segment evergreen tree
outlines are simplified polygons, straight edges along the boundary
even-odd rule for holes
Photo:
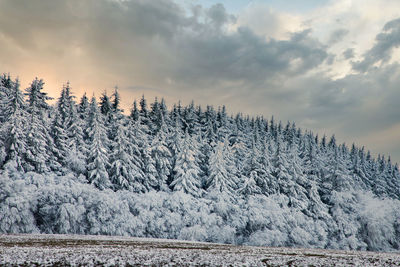
[[[104,92],[103,93],[100,98],[100,108],[101,114],[102,114],[107,117],[107,120],[112,110],[112,105],[110,99],[107,94],[108,93]]]
[[[111,187],[111,183],[107,172],[108,162],[107,137],[106,130],[104,126],[104,122],[102,117],[98,109],[96,99],[93,97],[90,104],[89,119],[88,139],[89,145],[89,152],[87,161],[88,175],[88,181],[99,189],[103,190]]]
[[[289,166],[287,158],[286,150],[283,144],[280,134],[278,132],[276,146],[277,146],[275,154],[272,162],[273,164],[273,171],[272,175],[276,178],[279,188],[279,193],[288,195],[293,194],[294,182],[289,172]]]
[[[127,153],[130,157],[130,163],[129,170],[131,179],[129,182],[129,190],[137,193],[142,192],[147,192],[148,189],[144,186],[144,182],[146,174],[143,172],[144,166],[143,158],[142,154],[143,142],[145,142],[145,136],[146,138],[140,119],[137,121],[128,120],[128,129],[127,133],[128,143],[126,149]]]
[[[112,98],[112,110],[115,112],[123,112],[122,108],[121,110],[120,107],[120,103],[121,99],[119,94],[118,92],[118,88],[116,85],[115,88],[114,92],[112,96],[113,100]]]
[[[70,169],[78,174],[86,174],[86,155],[88,154],[88,150],[87,145],[85,141],[85,134],[83,129],[86,125],[86,120],[88,116],[88,111],[89,109],[86,94],[82,97],[80,105],[79,105],[73,100],[76,96],[72,96],[69,83],[68,82],[65,91],[65,95],[67,106],[66,113],[67,111],[66,122],[66,131],[68,138],[68,144],[69,150],[67,154],[67,164]]]
[[[14,98],[10,95],[14,93],[15,93],[13,89],[15,86],[14,82],[11,79],[10,75],[3,74],[0,78],[0,124],[6,122],[11,115],[13,111],[9,108],[9,104],[10,98]],[[17,82],[19,87],[19,83],[17,79],[16,84]]]
[[[1,136],[4,136],[3,144],[4,154],[4,160],[0,161],[0,165],[6,164],[15,169],[22,172],[24,171],[24,154],[27,149],[27,146],[25,132],[27,125],[28,114],[25,110],[25,102],[21,90],[19,89],[20,85],[18,80],[16,80],[8,95],[5,95],[1,102],[2,109],[7,111],[4,123],[0,126]]]
[[[28,103],[29,112],[32,114],[37,114],[42,113],[50,109],[50,107],[46,101],[51,99],[53,98],[47,96],[47,93],[46,93],[42,91],[43,89],[44,83],[42,79],[35,78],[31,84],[31,86],[26,89],[26,91],[25,95],[27,95],[28,99],[27,101]]]
[[[237,188],[238,180],[235,175],[236,173],[234,164],[232,160],[232,156],[227,139],[225,139],[224,142],[218,142],[213,153],[211,154],[209,162],[210,166],[209,167],[210,174],[207,180],[207,189],[209,192],[214,191],[226,194],[230,196],[233,196]]]
[[[111,147],[110,154],[110,180],[113,185],[114,190],[122,190],[120,189],[130,190],[134,179],[132,173],[132,171],[134,168],[131,157],[128,153],[128,149],[130,145],[129,140],[127,136],[127,129],[122,123],[118,123],[113,126],[115,129],[115,136],[114,141]]]
[[[259,185],[262,185],[262,179],[261,175],[266,175],[262,171],[261,161],[259,161],[260,155],[259,140],[257,140],[257,133],[255,133],[253,137],[251,149],[248,157],[246,161],[244,172],[242,176],[242,183],[239,188],[238,192],[245,195],[252,195],[256,193],[261,193],[261,189]]]
[[[137,104],[136,100],[134,100],[133,105],[130,116],[132,120],[137,121],[139,120],[139,111],[137,107]]]
[[[171,159],[172,155],[167,145],[168,131],[167,127],[163,119],[163,115],[161,115],[161,124],[160,129],[155,137],[152,142],[151,147],[151,156],[155,162],[155,166],[157,173],[158,189],[164,191],[168,191],[168,178],[171,173]]]
[[[70,149],[69,144],[68,135],[67,131],[70,121],[69,115],[71,102],[70,103],[67,95],[65,85],[61,91],[61,95],[57,102],[57,107],[55,117],[53,121],[52,126],[51,132],[54,142],[56,155],[59,163],[64,166],[68,164],[66,160]]]
[[[153,141],[147,140],[142,144],[142,152],[143,168],[144,178],[142,182],[143,186],[145,187],[146,191],[150,191],[154,189],[159,189],[159,182],[157,179],[158,174],[157,172],[155,159],[152,156],[151,144],[148,144],[152,142]]]
[[[79,116],[82,120],[86,120],[88,116],[89,110],[89,101],[86,95],[86,93],[85,92],[81,99],[79,104],[78,109]]]
[[[50,107],[46,101],[51,99],[46,93],[42,91],[44,83],[43,80],[36,78],[26,90],[26,94],[28,97],[28,112],[30,113],[29,117],[29,126],[27,134],[27,149],[25,152],[26,165],[23,169],[30,171],[34,170],[41,173],[48,171],[50,166],[55,169],[56,169],[60,166],[54,158],[54,145],[48,129],[47,113]]]
[[[197,164],[196,157],[197,148],[194,139],[190,137],[187,131],[184,137],[179,144],[179,148],[175,165],[174,172],[174,178],[170,186],[174,191],[182,191],[193,196],[198,197],[203,194],[203,190],[201,189],[200,174],[200,169]]]
[[[239,188],[238,191],[238,193],[243,195],[247,197],[251,196],[255,194],[261,193],[260,187],[257,185],[256,180],[258,179],[258,175],[256,171],[251,171],[249,176],[245,176],[242,183]]]

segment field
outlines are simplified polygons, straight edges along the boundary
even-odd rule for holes
[[[174,240],[130,238],[126,237],[94,236],[62,235],[0,235],[0,266],[7,266],[96,266],[100,265],[107,266],[400,266],[400,253],[380,253],[368,252],[323,250],[315,249],[250,247]]]

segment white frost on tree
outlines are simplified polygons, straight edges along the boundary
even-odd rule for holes
[[[174,170],[174,178],[170,186],[174,191],[182,191],[188,194],[198,197],[203,194],[203,190],[201,189],[200,176],[200,169],[197,164],[196,155],[197,149],[196,144],[194,139],[190,137],[187,131],[182,141],[180,141]]]
[[[89,121],[88,137],[89,147],[89,153],[87,161],[88,173],[88,179],[90,183],[94,185],[98,188],[102,190],[106,189],[111,187],[111,183],[107,171],[108,160],[107,139],[106,131],[103,122],[103,118],[98,109],[96,99],[93,97],[90,104]]]

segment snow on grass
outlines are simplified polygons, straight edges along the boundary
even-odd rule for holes
[[[400,253],[380,253],[368,252],[289,248],[272,248],[228,245],[209,243],[192,242],[176,240],[122,237],[116,236],[90,236],[68,235],[37,235],[0,235],[0,265],[21,266],[41,265],[46,266],[60,265],[75,266],[83,265],[88,266],[102,265],[107,266],[247,266],[350,266],[400,266]]]

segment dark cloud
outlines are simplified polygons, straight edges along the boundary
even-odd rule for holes
[[[366,71],[377,62],[383,64],[388,62],[391,58],[393,49],[400,46],[400,18],[391,21],[385,24],[381,33],[377,35],[374,46],[369,50],[365,54],[363,60],[353,63],[353,69],[362,72]]]
[[[164,0],[147,1],[139,0],[121,1],[101,0],[25,1],[3,0],[0,6],[0,20],[2,33],[15,41],[16,46],[42,53],[44,58],[50,57],[54,60],[62,54],[71,59],[68,53],[77,48],[83,56],[76,59],[77,62],[85,60],[86,65],[91,66],[101,73],[113,74],[133,78],[139,78],[144,82],[151,81],[151,87],[160,86],[167,81],[195,90],[211,84],[238,81],[260,84],[267,79],[274,79],[274,76],[297,75],[304,73],[322,63],[328,57],[325,48],[318,41],[310,37],[310,30],[293,34],[289,40],[266,40],[248,28],[242,27],[235,31],[226,31],[225,26],[235,21],[235,17],[227,13],[223,4],[217,4],[206,9],[199,6],[193,8],[193,14],[188,15],[188,11],[170,1]],[[54,47],[54,55],[49,52]],[[22,1],[28,5],[24,8]]]
[[[225,7],[221,4],[220,3],[212,6],[207,10],[206,9],[206,14],[210,21],[214,26],[214,27],[218,29],[220,28],[227,23],[233,22],[236,21],[236,17],[232,15],[227,13]]]
[[[255,35],[249,28],[240,28],[233,33],[215,35],[209,30],[210,25],[204,24],[203,29],[193,34],[182,35],[180,39],[172,46],[179,55],[180,60],[177,65],[177,69],[172,74],[176,80],[186,83],[189,87],[198,84],[205,85],[227,81],[244,81],[250,84],[264,82],[267,80],[274,79],[278,76],[301,74],[317,66],[323,62],[328,55],[321,44],[309,36],[309,31],[294,34],[289,40],[284,41],[271,39],[267,42],[263,37]]]
[[[319,74],[311,76],[295,78],[289,86],[302,88],[302,97],[297,98],[296,105],[297,108],[290,110],[290,114],[285,115],[293,118],[297,121],[310,121],[315,122],[308,127],[311,127],[321,132],[327,131],[331,134],[335,133],[341,136],[343,140],[354,142],[358,140],[368,140],[368,136],[374,136],[385,130],[390,129],[400,124],[400,110],[397,105],[400,101],[400,92],[397,87],[400,82],[400,68],[399,64],[395,63],[363,73],[348,75],[340,79],[334,80],[323,74]],[[391,148],[384,153],[397,152]],[[387,142],[393,142],[393,145],[397,144],[395,140],[387,140]],[[370,144],[364,143],[367,147],[373,145],[372,139]],[[382,139],[387,138],[382,135]]]
[[[353,48],[350,48],[346,49],[343,53],[343,55],[345,59],[350,59],[354,58],[355,54],[355,53]]]

